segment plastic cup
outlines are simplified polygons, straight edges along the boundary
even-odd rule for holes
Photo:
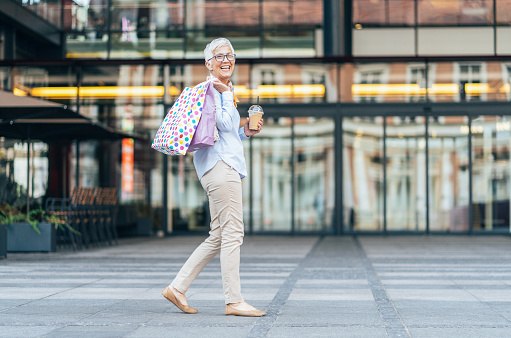
[[[264,113],[262,107],[258,105],[253,105],[249,108],[248,112],[249,116],[249,129],[252,130],[258,130],[258,124],[262,117]]]

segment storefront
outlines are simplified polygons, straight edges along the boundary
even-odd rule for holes
[[[223,35],[232,41],[238,57],[233,79],[242,117],[258,97],[265,110],[265,128],[258,136],[244,142],[249,175],[244,181],[245,224],[249,233],[314,233],[337,234],[360,233],[510,233],[511,193],[509,158],[511,79],[509,0],[470,1],[460,0],[304,0],[282,1],[269,0],[219,1],[145,0],[37,1],[17,0],[8,4],[19,11],[0,9],[0,33],[6,43],[0,45],[0,60],[0,89],[61,103],[79,113],[109,126],[153,137],[164,116],[185,86],[192,86],[204,80],[207,75],[201,52],[210,40]],[[193,169],[192,156],[166,157],[150,148],[150,142],[128,140],[112,142],[90,140],[68,145],[37,145],[33,157],[38,177],[48,177],[48,182],[33,187],[41,197],[67,194],[72,186],[118,187],[122,209],[152,217],[155,229],[168,233],[206,232],[208,228],[208,203]],[[25,147],[10,140],[0,140],[0,160],[9,175],[24,171],[21,165]],[[27,180],[19,174],[15,181]]]
[[[418,60],[348,62],[344,60],[304,59],[292,62],[276,59],[259,63],[255,60],[239,59],[233,79],[240,100],[239,111],[244,117],[248,108],[258,97],[266,112],[264,131],[243,143],[250,174],[244,181],[245,224],[249,233],[321,233],[330,234],[353,233],[508,233],[510,208],[509,149],[511,134],[509,104],[509,63],[493,57],[466,62]],[[67,104],[71,109],[110,126],[146,135],[152,139],[166,112],[184,87],[200,82],[206,75],[205,68],[197,61],[162,62],[149,60],[143,62],[75,61],[68,60],[57,65],[4,64],[0,69],[1,83],[12,83],[15,95],[28,95]],[[206,197],[196,177],[191,154],[183,157],[166,157],[150,148],[150,142],[137,141],[129,142],[82,141],[79,145],[71,144],[62,152],[38,146],[37,163],[50,163],[38,169],[38,176],[50,177],[51,168],[68,177],[66,186],[57,188],[68,193],[72,186],[112,186],[120,188],[120,203],[148,211],[155,220],[155,228],[170,233],[207,232],[209,221]],[[22,163],[22,146],[3,141],[6,164]],[[14,168],[14,176],[24,168]],[[76,178],[76,164],[80,174]],[[19,183],[27,179],[20,176]]]

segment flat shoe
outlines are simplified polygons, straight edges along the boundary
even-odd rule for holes
[[[197,313],[198,311],[199,310],[190,307],[190,306],[182,304],[177,298],[169,287],[167,286],[162,292],[163,297],[165,298],[172,303],[182,311],[186,313],[193,314]]]
[[[226,305],[225,312],[226,315],[244,316],[251,317],[258,317],[265,316],[266,312],[258,310],[239,310],[230,305]]]

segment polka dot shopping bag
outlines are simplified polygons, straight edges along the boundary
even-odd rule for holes
[[[168,155],[185,155],[189,147],[198,125],[202,112],[206,95],[206,81],[194,87],[186,87],[175,102],[163,121],[156,135],[152,144],[152,148]]]

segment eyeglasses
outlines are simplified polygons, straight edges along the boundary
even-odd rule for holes
[[[236,57],[236,55],[234,54],[227,54],[223,55],[216,55],[211,58],[206,61],[208,61],[214,58],[218,62],[223,62],[226,57],[228,61],[234,61]]]

